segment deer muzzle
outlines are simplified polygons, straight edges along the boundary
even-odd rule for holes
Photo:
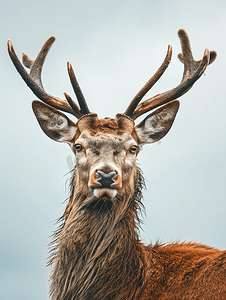
[[[89,186],[93,191],[94,195],[99,198],[102,197],[106,197],[111,198],[115,196],[122,185],[120,172],[114,168],[108,167],[110,166],[104,166],[106,167],[99,168],[95,168],[91,171],[90,175]]]

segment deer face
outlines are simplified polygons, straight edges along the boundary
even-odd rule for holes
[[[99,120],[96,114],[89,114],[84,116],[75,124],[62,113],[51,107],[38,101],[33,101],[33,110],[43,131],[51,138],[60,142],[67,142],[76,156],[76,170],[79,183],[82,185],[87,195],[102,198],[114,198],[119,192],[124,193],[127,187],[132,185],[133,179],[137,171],[136,162],[137,155],[144,144],[158,141],[168,132],[173,122],[179,106],[179,102],[175,101],[166,105],[152,113],[136,126],[131,118],[122,114],[116,115],[115,119],[107,118]]]
[[[88,188],[88,192],[99,198],[102,197],[107,197],[111,198],[115,196],[119,190],[121,190],[123,186],[128,185],[132,174],[136,166],[136,156],[139,150],[138,144],[130,134],[126,133],[122,134],[121,136],[107,133],[100,133],[93,136],[86,131],[84,131],[75,142],[74,146],[76,157],[76,163],[80,181]]]
[[[121,189],[129,180],[129,174],[131,174],[136,162],[136,155],[138,148],[136,141],[129,135],[125,134],[121,137],[108,134],[96,136],[91,136],[86,133],[88,132],[83,132],[75,143],[77,166],[80,180],[92,190],[95,196],[100,197],[104,196],[113,197],[117,194],[117,191]]]

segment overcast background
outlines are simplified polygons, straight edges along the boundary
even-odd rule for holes
[[[34,300],[47,299],[49,269],[44,267],[47,254],[46,244],[50,241],[49,237],[56,228],[54,221],[65,211],[63,202],[67,197],[67,187],[68,171],[67,158],[72,155],[68,146],[51,140],[41,131],[31,109],[31,102],[36,98],[19,76],[8,56],[6,49],[6,39],[11,39],[18,57],[23,50],[32,58],[36,57],[46,39],[54,34],[57,38],[46,60],[42,77],[45,88],[51,94],[62,97],[64,91],[73,96],[66,69],[68,59],[72,64],[91,111],[97,112],[100,117],[109,116],[114,117],[117,112],[123,112],[132,98],[154,73],[163,61],[169,43],[173,45],[173,57],[169,68],[147,97],[174,87],[180,82],[184,68],[177,58],[177,53],[181,51],[177,31],[180,27],[186,29],[189,35],[195,59],[201,59],[205,48],[218,51],[217,59],[188,93],[181,98],[181,106],[175,122],[169,134],[159,143],[147,145],[139,155],[138,161],[147,181],[147,190],[144,194],[144,202],[146,209],[146,216],[141,237],[145,243],[154,242],[158,239],[168,242],[175,240],[197,241],[222,249],[226,249],[226,183],[225,179],[226,171],[226,121],[225,76],[226,58],[225,54],[226,40],[226,0],[155,1],[147,0],[125,1],[121,0],[75,1],[42,0],[38,1],[26,0],[0,0],[1,22],[0,26],[1,104],[0,114],[1,130],[1,160],[0,249],[0,300]]]

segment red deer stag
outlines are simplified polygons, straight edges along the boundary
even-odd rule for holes
[[[42,67],[46,56],[56,38],[50,36],[35,60],[31,60],[24,52],[22,58],[24,66],[31,69],[29,75],[16,56],[11,41],[8,41],[8,51],[15,67],[34,94],[44,102],[34,101],[32,106],[36,117],[43,131],[53,140],[68,143],[76,157],[76,165],[71,182],[70,197],[61,220],[61,226],[55,233],[51,248],[49,263],[52,267],[50,293],[52,300],[119,299],[226,299],[226,252],[195,243],[174,243],[166,245],[157,244],[145,246],[140,242],[138,234],[139,220],[138,213],[142,206],[141,200],[144,180],[140,171],[136,164],[136,158],[142,146],[147,143],[153,143],[164,137],[171,127],[179,107],[179,101],[174,100],[188,91],[204,72],[208,64],[212,63],[216,57],[216,52],[206,49],[202,59],[198,61],[194,60],[187,34],[182,28],[178,32],[183,52],[177,56],[184,65],[184,71],[182,81],[177,87],[141,102],[144,96],[163,74],[170,62],[172,51],[170,44],[163,63],[154,75],[135,96],[124,113],[118,113],[115,118],[98,119],[97,114],[90,112],[69,61],[68,70],[71,83],[78,100],[79,106],[65,93],[66,100],[55,97],[45,92],[41,80]],[[160,106],[135,127],[134,120],[142,114]],[[59,110],[72,114],[79,119],[76,124]]]

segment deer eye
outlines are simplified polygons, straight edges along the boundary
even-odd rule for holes
[[[133,147],[132,145],[129,151],[131,154],[136,154],[137,150],[138,147],[134,145]]]
[[[76,152],[81,152],[83,148],[81,144],[76,144],[75,143],[74,148]]]

